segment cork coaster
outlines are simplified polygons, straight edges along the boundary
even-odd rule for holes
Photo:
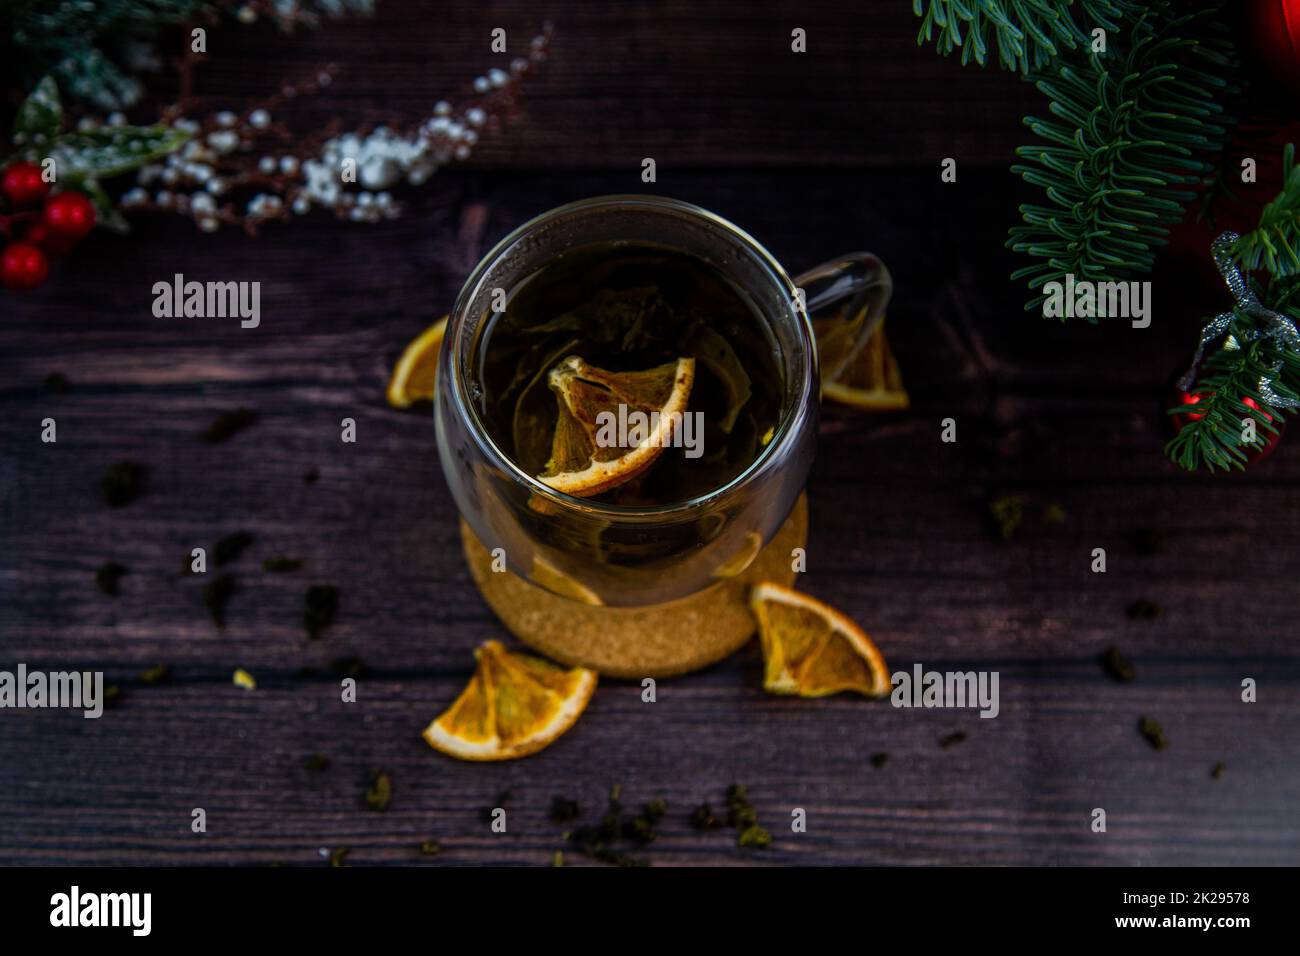
[[[746,600],[751,583],[767,580],[789,586],[796,575],[791,567],[791,549],[805,546],[808,521],[806,495],[801,495],[786,522],[742,574],[681,599],[657,605],[637,607],[592,607],[555,595],[509,572],[492,573],[490,554],[466,523],[461,522],[462,543],[471,574],[486,602],[510,631],[524,643],[555,660],[574,666],[584,666],[609,676],[630,678],[674,676],[704,667],[734,653],[750,639],[756,626]]]

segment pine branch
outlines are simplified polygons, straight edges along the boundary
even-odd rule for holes
[[[159,33],[165,28],[196,22],[213,23],[228,16],[245,23],[262,17],[287,30],[299,25],[314,26],[324,18],[371,12],[374,0],[94,0],[0,0],[0,27],[13,37],[13,55],[0,58],[0,81],[29,90],[41,77],[53,76],[67,100],[80,102],[104,111],[125,109],[137,101],[144,89],[137,75],[157,68],[162,58],[158,48]]]
[[[917,40],[919,46],[934,39],[938,52],[946,57],[959,47],[963,66],[973,60],[981,66],[986,64],[991,33],[1001,67],[1024,74],[1049,67],[1064,52],[1084,46],[1090,41],[1089,34],[1075,22],[1070,12],[1075,0],[928,0],[913,0],[913,11],[922,21]],[[1121,17],[1132,11],[1134,4],[1128,0],[1078,0],[1087,30],[1098,27],[1111,31],[1118,30]]]
[[[1274,406],[1262,394],[1260,382],[1268,382],[1274,392],[1286,399],[1300,399],[1300,358],[1267,339],[1257,339],[1241,346],[1242,336],[1248,329],[1250,320],[1239,312],[1235,317],[1228,338],[1235,346],[1222,348],[1209,357],[1193,392],[1195,403],[1169,409],[1169,414],[1189,417],[1166,447],[1167,457],[1188,471],[1204,467],[1211,471],[1244,468],[1250,450],[1261,451],[1267,444],[1266,436],[1279,434],[1276,423],[1293,410]],[[1254,419],[1254,440],[1247,440],[1246,419]],[[1277,373],[1272,369],[1279,361],[1281,365]]]
[[[1275,277],[1300,276],[1300,170],[1294,163],[1294,144],[1287,144],[1283,159],[1283,191],[1263,209],[1257,229],[1240,237],[1233,245],[1231,252],[1242,268],[1248,271],[1265,270]]]
[[[1221,345],[1206,358],[1190,391],[1196,403],[1168,410],[1173,415],[1187,414],[1191,408],[1198,417],[1186,421],[1166,447],[1168,457],[1186,470],[1243,468],[1249,451],[1262,449],[1267,443],[1260,433],[1277,434],[1276,424],[1296,409],[1265,399],[1265,388],[1284,403],[1300,401],[1300,354],[1274,338],[1260,335],[1256,320],[1237,307]],[[1258,228],[1235,241],[1230,253],[1243,271],[1267,271],[1271,276],[1266,286],[1251,284],[1265,308],[1300,324],[1300,275],[1293,258],[1300,243],[1300,172],[1294,164],[1294,147],[1289,143],[1283,153],[1283,190],[1262,210]],[[1256,441],[1247,442],[1242,422],[1248,416],[1256,421]]]
[[[21,73],[16,79],[28,90],[41,76],[53,76],[67,98],[87,102],[103,110],[121,109],[134,103],[141,94],[141,86],[127,60],[144,52],[148,38],[163,27],[186,22],[209,6],[208,0],[107,0],[91,4],[67,0],[20,0],[11,10],[16,56],[10,66]]]
[[[1021,147],[1016,154],[1028,163],[1014,165],[1011,170],[1045,191],[1047,203],[1020,206],[1024,224],[1011,228],[1007,246],[1040,260],[1013,273],[1012,279],[1025,279],[1037,295],[1026,307],[1031,310],[1043,302],[1042,285],[1071,273],[1078,279],[1113,280],[1151,269],[1155,253],[1213,169],[1205,158],[1223,148],[1229,118],[1218,101],[1230,86],[1219,75],[1233,64],[1232,47],[1207,9],[1178,15],[1169,4],[1157,2],[1130,24],[1126,39],[1112,41],[1108,53],[1089,52],[1085,62],[1031,77],[1050,102],[1051,119],[1026,118],[1026,124],[1046,143]]]

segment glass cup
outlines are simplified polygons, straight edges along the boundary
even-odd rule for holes
[[[741,572],[788,517],[804,485],[814,453],[819,405],[818,341],[833,342],[836,364],[863,342],[883,317],[893,284],[881,261],[866,253],[847,255],[792,279],[755,239],[725,219],[687,203],[650,195],[595,197],[556,208],[517,228],[487,253],[468,278],[451,313],[439,359],[435,414],[440,463],[461,516],[502,567],[566,597],[609,605],[650,605],[682,597]],[[686,253],[715,266],[767,324],[784,380],[780,416],[772,438],[748,466],[728,482],[693,498],[656,507],[618,506],[562,494],[517,466],[493,440],[483,418],[479,350],[500,289],[508,296],[559,254],[578,247],[609,242],[649,243]]]

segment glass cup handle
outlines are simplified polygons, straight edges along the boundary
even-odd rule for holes
[[[893,290],[892,277],[883,262],[872,253],[858,252],[844,255],[802,273],[794,279],[796,287],[802,290],[805,310],[817,336],[821,376],[824,382],[836,377],[850,358],[855,355],[884,318]]]

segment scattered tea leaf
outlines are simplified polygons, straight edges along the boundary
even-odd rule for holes
[[[170,678],[171,674],[170,669],[164,664],[160,663],[145,670],[140,677],[141,682],[146,685],[156,685],[167,682]]]
[[[1135,679],[1136,673],[1134,666],[1120,651],[1117,646],[1111,645],[1100,656],[1100,661],[1103,668],[1114,680],[1121,682],[1130,682]]]
[[[565,864],[563,851],[556,850],[553,855],[551,862],[551,867],[563,867]]]
[[[123,694],[118,684],[109,684],[104,689],[104,704],[107,706],[115,705],[121,701]]]
[[[200,436],[201,440],[207,443],[219,443],[227,440],[239,432],[255,423],[259,417],[256,411],[245,408],[237,409],[220,413]]]
[[[214,578],[205,585],[203,592],[203,601],[218,628],[225,628],[225,607],[235,590],[235,580],[231,574],[223,574]]]
[[[104,562],[96,571],[95,578],[97,587],[104,595],[115,596],[119,595],[119,579],[129,571],[125,566],[112,560]]]
[[[1210,775],[1212,779],[1217,780],[1221,779],[1227,768],[1226,764],[1223,762],[1218,762],[1211,768]]]
[[[330,663],[330,668],[337,676],[358,679],[368,674],[368,669],[360,657],[351,656],[333,659]]]
[[[248,531],[239,531],[227,535],[218,540],[213,550],[213,559],[216,566],[221,566],[237,559],[240,555],[253,541],[253,537]]]
[[[571,847],[596,861],[612,865],[629,867],[646,865],[644,861],[636,859],[617,847],[618,842],[631,840],[639,845],[650,840],[642,840],[642,834],[653,838],[653,825],[652,818],[658,808],[651,810],[651,804],[639,816],[640,824],[624,820],[621,802],[621,787],[616,785],[611,788],[608,806],[604,814],[597,823],[578,827],[569,832],[567,838]]]
[[[306,592],[305,601],[304,622],[309,638],[316,639],[333,622],[338,606],[339,588],[331,585],[312,585]]]
[[[648,862],[633,857],[625,852],[604,847],[600,847],[591,851],[589,855],[597,861],[610,865],[630,868],[648,866]]]
[[[101,479],[101,489],[105,502],[112,507],[123,507],[131,503],[142,494],[147,474],[146,467],[132,461],[125,460],[114,463],[106,469]]]
[[[1129,605],[1126,612],[1130,619],[1152,621],[1160,616],[1162,609],[1160,605],[1150,600],[1140,599]]]
[[[1068,515],[1064,508],[1058,503],[1048,503],[1041,508],[1040,516],[1042,521],[1047,524],[1059,525],[1066,522]]]
[[[372,777],[370,785],[365,794],[365,802],[372,809],[379,811],[387,810],[392,794],[391,778],[386,772],[378,771]]]
[[[234,671],[232,678],[232,683],[236,686],[249,691],[255,690],[257,686],[255,678],[247,671],[241,668],[239,668]]]
[[[627,840],[643,847],[657,839],[657,826],[665,814],[667,809],[666,802],[661,798],[645,805],[640,813],[623,823],[620,834]]]
[[[746,790],[742,785],[733,784],[726,790],[727,821],[728,825],[742,831],[757,823],[756,811],[747,799]]]
[[[303,560],[278,556],[264,560],[263,565],[263,570],[270,573],[285,573],[295,571],[299,569],[303,566]]]
[[[888,760],[889,756],[887,753],[879,752],[871,755],[870,760],[871,765],[875,768],[878,769],[882,768]]]
[[[305,763],[306,769],[315,772],[323,772],[329,769],[331,763],[330,758],[322,754],[313,754],[306,758]]]
[[[554,822],[561,823],[570,822],[577,819],[581,816],[580,806],[577,801],[557,796],[552,799],[549,815],[549,819]]]
[[[940,747],[946,749],[956,744],[963,742],[967,739],[967,734],[962,731],[955,731],[945,735],[939,739],[939,743]]]
[[[1015,534],[1023,522],[1025,498],[1019,495],[1002,496],[992,500],[988,504],[989,513],[995,524],[1002,541],[1009,541]]]
[[[710,804],[706,802],[695,808],[691,813],[689,819],[691,826],[698,830],[707,830],[720,828],[722,824],[714,813]]]
[[[1162,726],[1156,721],[1143,715],[1138,722],[1139,731],[1153,749],[1160,750],[1166,749],[1168,745],[1168,740],[1164,733]]]
[[[420,854],[431,857],[440,855],[442,851],[441,843],[436,839],[428,839],[421,842],[420,847]]]
[[[756,812],[747,797],[746,787],[738,784],[733,784],[727,788],[725,797],[728,810],[727,823],[738,831],[737,844],[743,847],[764,848],[771,843],[771,834],[758,824]]]
[[[346,858],[350,852],[349,847],[338,847],[329,852],[330,867],[338,868],[343,866]]]
[[[1139,554],[1148,555],[1163,553],[1165,549],[1165,545],[1162,535],[1154,529],[1146,527],[1136,529],[1129,533],[1128,538],[1130,544]]]

